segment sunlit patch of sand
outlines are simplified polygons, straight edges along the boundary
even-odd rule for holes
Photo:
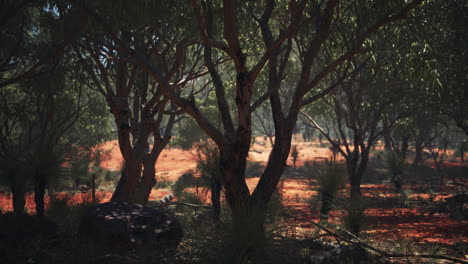
[[[195,155],[190,151],[186,151],[179,149],[164,149],[158,159],[156,166],[156,174],[166,180],[173,181],[177,180],[179,176],[188,171],[196,169]],[[118,142],[115,140],[103,143],[99,145],[99,149],[103,150],[107,157],[101,162],[101,166],[103,169],[117,171],[122,169],[123,159],[118,146]]]

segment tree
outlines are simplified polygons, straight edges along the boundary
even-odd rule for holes
[[[310,115],[304,113],[314,127],[320,131],[334,148],[345,158],[351,190],[350,191],[351,197],[361,196],[360,186],[363,175],[367,167],[370,151],[379,138],[400,119],[408,114],[405,109],[401,110],[399,102],[404,96],[405,83],[398,81],[398,77],[382,64],[387,61],[377,58],[373,63],[366,57],[361,64],[354,61],[354,69],[350,77],[346,79],[331,93],[329,97],[324,99],[324,103],[332,109],[332,114],[329,118],[335,121],[336,133],[340,141],[334,140],[329,131],[324,130]]]
[[[63,176],[60,166],[79,149],[96,143],[96,139],[91,133],[86,140],[82,140],[82,135],[73,131],[77,127],[81,127],[80,133],[85,133],[95,129],[94,124],[87,123],[84,129],[82,116],[84,108],[94,103],[93,96],[87,96],[82,93],[81,87],[83,79],[80,79],[79,74],[70,72],[71,65],[65,59],[57,64],[51,65],[52,69],[40,75],[12,86],[5,87],[2,91],[1,97],[3,102],[1,120],[3,124],[0,148],[0,161],[5,165],[2,171],[7,178],[13,193],[14,212],[20,213],[24,211],[24,196],[29,183],[34,183],[35,202],[37,215],[41,217],[44,215],[44,202],[45,190],[50,187],[49,182]],[[105,125],[99,123],[101,131],[100,136],[109,130]],[[97,119],[102,116],[102,112],[96,111],[91,114]]]
[[[192,79],[200,74],[195,67],[200,59],[199,50],[190,37],[191,28],[180,25],[178,20],[184,20],[186,15],[181,6],[168,1],[152,5],[129,3],[125,1],[108,3],[104,1],[94,3],[95,10],[108,19],[104,25],[113,24],[112,32],[106,32],[102,27],[94,32],[89,31],[75,47],[75,53],[92,80],[92,86],[104,96],[114,118],[117,129],[119,146],[125,163],[121,177],[112,197],[114,201],[146,204],[153,187],[156,183],[155,172],[155,165],[160,154],[170,141],[173,127],[178,113],[176,105],[170,102],[168,96],[164,94],[159,84],[145,71],[139,65],[130,63],[131,54],[115,45],[120,42],[133,47],[159,67],[166,80],[171,82],[171,90],[180,95],[184,86]],[[138,16],[139,19],[121,19],[121,15],[128,18]],[[154,23],[153,17],[154,13],[159,15]]]
[[[72,10],[64,12],[52,1],[41,1],[37,3],[33,1],[23,1],[19,4],[8,1],[6,9],[13,13],[1,13],[2,37],[7,39],[8,45],[3,45],[0,49],[2,79],[0,83],[2,90],[2,110],[1,121],[4,126],[1,131],[2,137],[0,148],[0,159],[5,166],[2,174],[7,178],[13,193],[14,212],[21,214],[24,210],[24,196],[30,181],[34,182],[36,209],[38,216],[44,216],[44,196],[50,174],[56,174],[65,154],[71,148],[71,143],[66,141],[64,137],[76,121],[81,109],[81,93],[76,88],[76,81],[67,79],[64,66],[68,63],[61,54],[73,37],[67,34],[66,30],[71,28],[71,24],[83,27],[82,21],[77,19],[77,13]],[[73,27],[75,32],[79,32],[78,28]],[[48,54],[49,49],[54,52]]]
[[[204,62],[215,87],[217,106],[221,117],[222,129],[217,129],[189,99],[178,94],[159,66],[154,64],[144,53],[120,40],[119,47],[133,54],[134,62],[146,70],[159,84],[166,96],[183,111],[191,116],[218,146],[220,150],[221,168],[226,199],[231,209],[234,229],[234,255],[233,262],[240,262],[257,253],[261,254],[265,241],[265,230],[263,225],[267,206],[284,169],[291,145],[291,139],[301,107],[320,99],[335,87],[318,87],[325,76],[334,71],[360,51],[363,43],[371,35],[385,25],[405,18],[407,14],[422,1],[414,1],[407,5],[400,3],[379,7],[379,3],[359,13],[352,13],[363,9],[358,4],[331,0],[320,4],[306,1],[292,2],[288,5],[269,0],[264,4],[256,2],[224,1],[222,5],[216,5],[210,1],[191,2],[199,29],[199,37],[203,44]],[[275,141],[267,166],[254,191],[250,193],[245,180],[246,162],[252,137],[252,113],[267,100],[270,104],[275,128]],[[350,45],[328,61],[319,61],[321,48],[330,44],[329,38],[339,40],[341,36],[332,25],[351,21],[356,16],[365,19],[367,23],[360,25],[348,39]],[[221,72],[216,66],[213,59],[228,56],[231,64],[230,70]],[[294,68],[291,55],[293,48],[298,54],[295,62],[299,64],[299,74],[295,74],[286,80],[287,70]],[[290,84],[288,100],[281,98],[282,86],[286,83]],[[256,82],[261,74],[266,74],[267,85],[261,86]],[[255,89],[261,89],[260,97],[253,97]],[[103,22],[102,18],[95,14],[94,19]],[[217,28],[222,30],[223,34],[218,34]],[[240,26],[241,18],[245,27]]]
[[[0,47],[0,88],[2,88],[39,75],[49,68],[46,65],[56,60],[79,35],[87,26],[85,17],[82,13],[75,9],[65,8],[61,1],[49,0],[36,1],[32,0],[17,1],[13,0],[2,1],[2,9],[0,12],[0,41],[2,44]],[[44,30],[52,35],[52,38],[42,38]]]

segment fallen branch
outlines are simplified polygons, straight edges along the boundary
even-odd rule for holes
[[[203,205],[199,205],[183,202],[167,202],[169,203],[164,203],[157,206],[161,207],[173,205],[182,205],[192,207],[199,208],[210,209],[214,208],[211,206]]]
[[[451,261],[455,263],[468,264],[468,262],[461,259],[440,255],[430,254],[423,254],[419,255],[415,254],[402,254],[391,252],[386,252],[369,245],[361,241],[356,237],[354,236],[355,241],[345,238],[333,232],[321,225],[307,219],[301,218],[296,218],[299,220],[306,221],[316,226],[338,239],[340,239],[348,243],[356,244],[373,251],[379,254],[384,257],[391,258],[400,258],[415,257],[435,259],[440,259],[447,260]]]

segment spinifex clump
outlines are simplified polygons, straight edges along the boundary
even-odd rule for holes
[[[344,164],[338,163],[334,161],[329,162],[320,165],[316,179],[316,183],[321,201],[320,218],[325,221],[328,220],[329,213],[332,209],[335,202],[337,193],[341,190],[345,188],[346,180],[346,168]]]

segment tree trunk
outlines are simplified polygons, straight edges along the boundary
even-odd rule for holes
[[[268,258],[265,251],[266,241],[266,235],[264,226],[266,210],[253,205],[245,200],[246,204],[242,207],[232,208],[233,232],[233,251],[230,253],[234,255],[233,263],[245,263],[249,262],[256,263],[256,260],[264,261]]]
[[[391,137],[389,133],[390,132],[388,132],[383,135],[384,143],[384,150],[389,151],[393,150],[392,149],[392,146],[391,141],[392,141],[390,137]]]
[[[231,263],[244,263],[249,259],[256,258],[260,259],[264,257],[264,246],[266,242],[264,223],[267,203],[260,199],[253,199],[247,186],[245,179],[245,173],[246,163],[250,142],[238,141],[223,148],[221,152],[221,174],[223,177],[223,182],[226,199],[230,207],[232,214],[233,234]]]
[[[23,214],[24,212],[26,200],[25,199],[25,184],[22,180],[14,179],[14,181],[11,187],[13,199],[13,209],[15,214]]]
[[[221,208],[220,198],[221,194],[221,184],[220,179],[217,178],[212,176],[211,179],[210,185],[211,189],[211,201],[214,211],[214,215],[217,221],[218,220],[219,220]]]
[[[350,190],[350,194],[351,198],[361,197],[362,196],[361,189],[361,183],[362,175],[356,172],[350,175],[350,185],[351,189]]]
[[[367,168],[369,153],[369,149],[362,147],[363,150],[359,153],[360,152],[356,151],[351,155],[347,159],[347,167],[351,189],[350,190],[350,197],[353,199],[362,197],[361,188],[361,181],[364,174]]]
[[[149,199],[151,192],[152,188],[156,185],[156,173],[155,166],[157,158],[151,157],[147,157],[143,164],[144,166],[142,175],[141,180],[138,184],[134,197],[134,202],[140,204],[146,204]]]
[[[460,159],[461,163],[464,163],[464,156],[465,150],[463,145],[460,149]]]
[[[351,198],[357,197],[361,197],[361,192],[360,188],[361,178],[357,170],[359,157],[359,152],[355,151],[346,158],[346,162],[348,174],[350,185],[350,194]]]
[[[141,176],[142,166],[141,162],[134,158],[130,158],[132,159],[125,160],[125,164],[122,173],[121,177],[110,201],[133,203],[135,191]]]
[[[422,161],[422,149],[423,151],[422,142],[420,140],[416,139],[415,146],[415,157],[413,163],[413,165],[419,165]]]
[[[36,216],[41,218],[44,217],[45,207],[44,199],[46,186],[46,179],[44,175],[40,172],[36,172],[35,183],[35,196],[36,212]]]
[[[407,136],[403,137],[402,138],[402,143],[400,152],[401,156],[404,161],[406,160],[406,156],[409,145],[409,137],[405,137]]]

